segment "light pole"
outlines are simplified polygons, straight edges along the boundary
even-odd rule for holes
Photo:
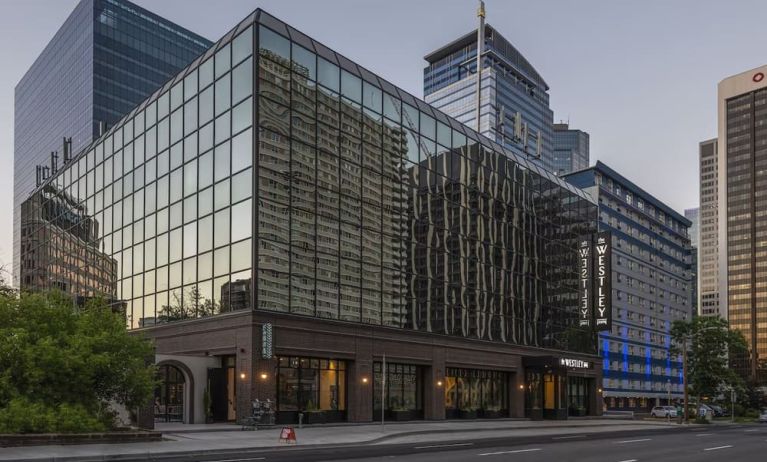
[[[734,415],[735,407],[734,409],[735,403],[735,390],[733,386],[731,389],[731,423],[734,423]]]
[[[667,378],[667,406],[671,406],[671,380]],[[665,414],[667,414],[667,419],[670,423],[670,411],[669,411]]]

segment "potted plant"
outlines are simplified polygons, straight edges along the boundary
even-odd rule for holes
[[[325,423],[325,417],[324,412],[320,410],[314,402],[310,400],[307,404],[305,410],[303,411],[304,415],[304,424],[316,424]]]
[[[471,407],[464,408],[459,411],[459,417],[462,419],[476,419],[477,417],[477,408],[473,406],[469,406]]]
[[[212,410],[212,402],[210,394],[210,390],[209,387],[205,387],[203,394],[203,405],[205,417],[205,423],[213,423]]]

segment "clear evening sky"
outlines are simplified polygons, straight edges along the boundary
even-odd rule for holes
[[[724,77],[767,63],[767,53],[764,20],[767,15],[767,2],[756,0],[557,0],[486,0],[488,22],[494,26],[526,56],[550,85],[550,98],[556,121],[569,119],[571,125],[591,134],[591,162],[600,159],[678,211],[698,205],[697,142],[716,136],[716,84]],[[423,55],[475,28],[476,0],[132,0],[137,4],[215,41],[258,6],[415,95],[422,96]],[[75,6],[78,0],[0,0],[0,141],[0,263],[10,268],[12,253],[13,91],[20,79]]]

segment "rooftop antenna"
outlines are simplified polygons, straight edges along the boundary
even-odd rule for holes
[[[477,32],[477,59],[476,57],[477,67],[476,94],[476,129],[479,134],[480,132],[480,116],[481,100],[480,102],[481,90],[482,64],[482,57],[484,45],[485,25],[485,8],[483,0],[479,0],[479,7],[477,11],[477,16],[479,19],[479,26]]]

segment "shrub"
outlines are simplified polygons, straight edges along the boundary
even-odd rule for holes
[[[104,432],[112,426],[113,415],[101,409],[89,410],[82,405],[65,403],[54,407],[48,406],[41,402],[30,401],[25,398],[15,398],[9,402],[8,406],[0,409],[0,433],[63,433],[86,432]]]

